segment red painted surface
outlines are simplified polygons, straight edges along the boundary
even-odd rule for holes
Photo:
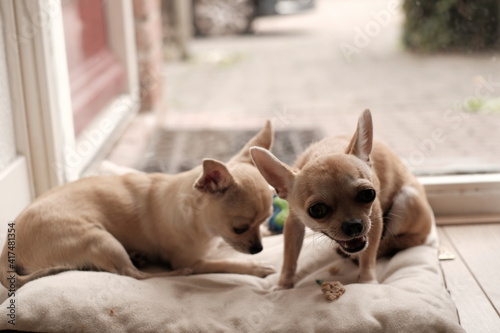
[[[123,91],[125,84],[125,71],[123,66],[114,55],[109,47],[107,35],[104,2],[103,0],[71,0],[63,2],[63,16],[70,82],[75,131],[77,135],[96,117],[111,100]]]

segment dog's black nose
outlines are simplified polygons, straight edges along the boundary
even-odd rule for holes
[[[358,235],[361,234],[364,228],[362,223],[360,219],[351,219],[353,220],[349,220],[342,223],[341,228],[343,232],[346,236],[353,237]]]
[[[256,243],[251,246],[249,250],[250,254],[255,254],[261,252],[263,248],[261,243],[259,242],[260,243]]]

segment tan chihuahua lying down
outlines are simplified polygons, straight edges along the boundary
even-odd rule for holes
[[[217,236],[221,237],[235,249],[244,253],[254,254],[262,251],[260,225],[271,215],[272,203],[272,190],[252,163],[248,147],[255,146],[269,149],[272,143],[273,134],[270,122],[235,156],[226,164],[215,160],[205,159],[203,165],[177,175],[135,173],[121,176],[90,177],[55,188],[37,199],[15,220],[16,236],[15,260],[16,282],[18,287],[34,279],[72,269],[85,269],[106,271],[141,279],[153,277],[212,272],[248,274],[263,277],[274,272],[274,268],[251,261],[215,260],[206,259],[206,254],[217,246]],[[146,273],[139,270],[133,265],[130,256],[139,254],[148,261],[168,263],[174,271],[158,273]],[[4,287],[11,274],[8,266],[9,249],[6,243],[0,258],[1,265],[0,278]]]
[[[431,229],[432,213],[423,188],[418,181],[396,156],[384,145],[373,141],[373,130],[371,114],[367,109],[359,118],[357,130],[351,140],[347,137],[338,137],[325,139],[310,146],[297,160],[293,169],[282,163],[267,150],[260,147],[251,147],[251,156],[264,177],[275,189],[278,196],[289,201],[290,213],[285,223],[284,234],[284,259],[279,284],[280,288],[293,288],[298,258],[303,240],[305,226],[324,234],[339,244],[342,252],[359,259],[359,282],[377,283],[375,268],[377,255],[391,254],[395,251],[422,244]]]

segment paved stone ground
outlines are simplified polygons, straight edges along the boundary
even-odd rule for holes
[[[193,40],[191,47],[192,61],[168,63],[165,67],[166,80],[165,107],[161,120],[166,128],[256,128],[263,125],[265,119],[272,119],[276,128],[313,128],[327,135],[353,133],[359,112],[366,108],[372,109],[376,136],[387,143],[419,174],[500,170],[500,103],[496,103],[496,111],[473,113],[463,111],[464,102],[473,97],[492,98],[500,101],[500,54],[451,54],[423,55],[408,53],[402,48],[400,37],[403,18],[400,8],[391,8],[392,1],[366,0],[318,0],[316,9],[309,13],[286,17],[269,17],[256,19],[253,35]],[[350,46],[356,52],[348,57],[345,50]]]

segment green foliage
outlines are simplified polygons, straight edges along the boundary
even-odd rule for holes
[[[475,51],[498,47],[500,43],[500,5],[498,0],[404,0],[403,8],[406,16],[403,39],[406,46],[411,49],[426,52],[456,50],[467,51]]]
[[[464,110],[473,113],[480,113],[487,114],[500,113],[500,98],[493,98],[487,99],[475,97],[471,97],[464,102]]]

